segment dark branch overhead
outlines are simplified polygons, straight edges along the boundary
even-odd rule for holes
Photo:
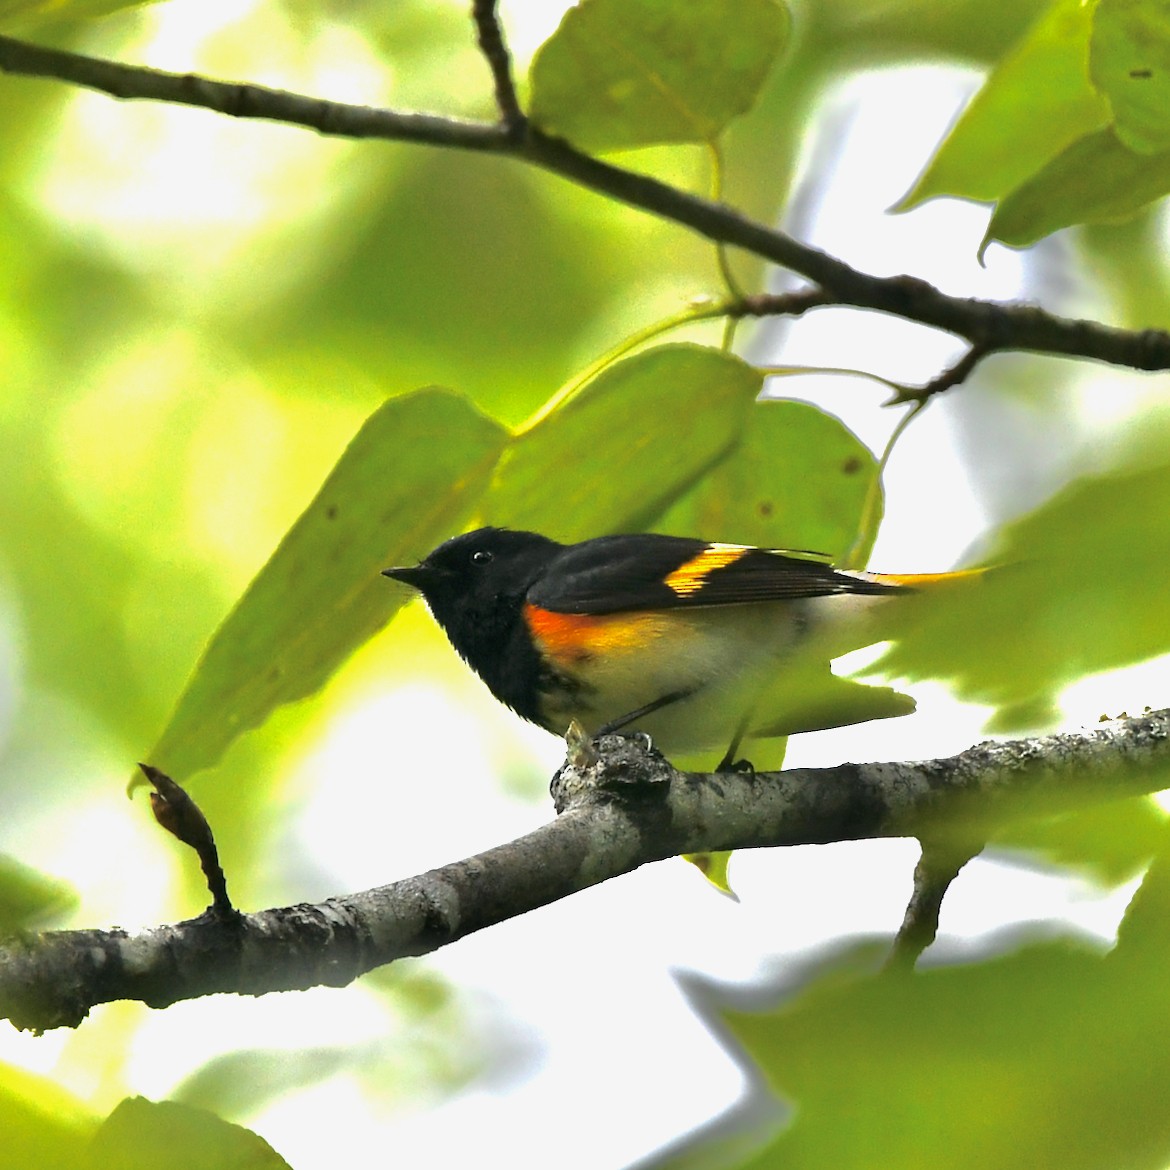
[[[52,49],[0,35],[0,72],[70,82],[125,100],[140,99],[195,106],[237,118],[283,122],[338,137],[369,138],[499,154],[540,167],[594,191],[690,229],[716,243],[734,246],[803,276],[818,286],[826,304],[870,309],[943,330],[969,341],[981,356],[1000,351],[1021,351],[1094,360],[1145,371],[1170,369],[1170,333],[1160,330],[1126,331],[1090,321],[1059,317],[1035,306],[949,296],[924,280],[908,276],[883,277],[865,273],[776,229],[751,220],[731,208],[579,152],[563,141],[546,136],[524,119],[516,103],[507,56],[491,4],[480,2],[475,7],[480,43],[492,69],[502,120],[490,123],[330,101],[252,84],[223,82],[193,74],[179,74]],[[729,304],[729,316],[760,315],[765,303],[757,298],[751,311]]]

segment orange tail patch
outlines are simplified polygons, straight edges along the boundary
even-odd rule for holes
[[[897,574],[867,573],[865,576],[880,583],[911,588],[929,588],[966,579],[974,579],[982,576],[990,570],[986,568],[975,568],[935,574]]]

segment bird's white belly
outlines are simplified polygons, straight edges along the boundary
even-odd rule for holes
[[[591,733],[669,695],[682,693],[680,698],[622,725],[624,730],[646,732],[666,754],[726,750],[733,739],[778,736],[907,714],[914,709],[913,700],[887,687],[867,685],[837,677],[829,668],[832,658],[873,642],[882,636],[870,615],[885,602],[881,597],[837,595],[818,598],[584,618],[590,627],[572,664],[579,688],[547,695],[544,725],[561,735],[574,717]]]
[[[781,671],[801,637],[803,625],[802,603],[781,602],[623,616],[613,623],[613,636],[601,638],[599,652],[583,652],[574,665],[574,676],[582,686],[573,694],[548,696],[545,707],[552,730],[563,731],[572,717],[578,719],[590,733],[665,696],[682,692],[684,697],[633,721],[627,729],[647,732],[665,751],[686,751],[727,745],[766,680]]]

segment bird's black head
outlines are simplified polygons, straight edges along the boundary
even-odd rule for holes
[[[417,588],[432,605],[451,597],[485,596],[500,593],[513,594],[525,591],[531,582],[563,546],[536,533],[486,527],[453,538],[438,546],[417,565],[384,569],[382,574]]]
[[[486,527],[453,538],[436,547],[418,565],[385,569],[383,574],[420,590],[437,622],[444,628],[456,650],[486,679],[492,672],[492,661],[502,653],[520,613],[527,590],[563,546],[536,533]]]

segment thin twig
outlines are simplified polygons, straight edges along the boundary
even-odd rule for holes
[[[212,899],[210,910],[215,915],[235,918],[236,912],[231,902],[213,833],[205,815],[190,795],[168,775],[148,764],[140,763],[139,767],[154,789],[150,794],[150,806],[158,824],[195,851],[200,862]]]
[[[883,488],[885,473],[897,445],[912,422],[925,407],[926,400],[914,403],[893,428],[868,484],[855,539],[842,563],[843,568],[862,569],[874,544],[884,508]]]
[[[750,294],[728,305],[727,312],[729,316],[743,317],[799,316],[813,309],[833,305],[835,300],[823,289],[818,287],[810,287],[777,294]]]
[[[945,894],[963,866],[981,851],[984,842],[962,844],[952,841],[938,841],[927,838],[922,841],[922,852],[913,875],[913,891],[886,965],[887,970],[910,970],[937,935],[941,906]]]
[[[496,101],[501,117],[501,125],[513,136],[521,135],[527,121],[520,107],[512,75],[510,57],[496,10],[497,0],[473,0],[473,17],[476,27],[479,47],[487,61],[492,72]]]
[[[989,343],[972,344],[963,356],[928,382],[919,387],[901,386],[885,406],[913,403],[920,409],[933,397],[944,392],[965,381],[981,361],[995,351],[995,346]]]
[[[234,118],[274,121],[313,129],[325,135],[418,143],[479,151],[503,151],[507,144],[507,132],[498,124],[336,102],[253,84],[224,82],[189,73],[184,74],[121,63],[36,45],[0,35],[0,72],[66,81],[123,100],[149,100],[203,108]]]

